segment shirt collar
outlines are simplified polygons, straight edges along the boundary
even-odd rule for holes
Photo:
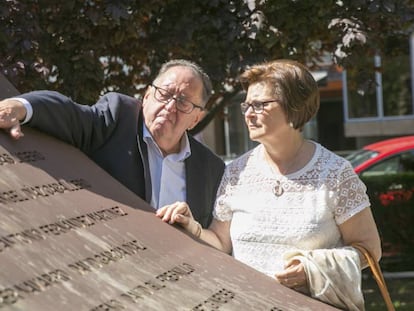
[[[188,158],[191,154],[191,150],[189,140],[187,133],[186,131],[180,141],[180,150],[178,153],[167,155],[172,158],[177,162],[182,161],[183,161]],[[161,156],[162,152],[149,131],[144,122],[143,124],[143,139],[147,145],[148,146],[154,146],[158,151]]]

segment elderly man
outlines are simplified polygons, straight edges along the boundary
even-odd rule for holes
[[[20,125],[22,123],[56,137],[78,148],[115,178],[157,209],[165,205],[178,201],[186,201],[191,208],[193,216],[203,227],[207,227],[211,221],[213,206],[217,189],[224,170],[224,162],[205,146],[188,135],[186,131],[194,127],[203,117],[205,105],[210,97],[212,89],[210,79],[198,65],[186,60],[172,60],[163,65],[153,83],[149,85],[141,102],[132,97],[117,93],[109,93],[101,97],[97,103],[92,106],[80,105],[60,93],[49,91],[36,91],[0,101],[0,127],[9,131],[11,136],[17,139],[23,136]]]

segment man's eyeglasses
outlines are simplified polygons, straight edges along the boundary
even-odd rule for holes
[[[167,104],[172,100],[174,99],[176,104],[176,109],[181,112],[186,113],[188,114],[192,112],[194,108],[198,108],[202,111],[205,109],[201,106],[197,105],[186,99],[182,96],[177,95],[179,96],[173,94],[167,90],[159,87],[153,84],[149,84],[155,89],[154,96],[156,100],[165,104]]]
[[[263,113],[264,109],[265,106],[269,103],[273,102],[277,102],[277,100],[270,100],[266,101],[262,101],[264,102],[256,101],[251,103],[243,102],[240,104],[241,112],[244,116],[249,108],[250,107],[252,107],[253,111],[257,114],[259,114]]]

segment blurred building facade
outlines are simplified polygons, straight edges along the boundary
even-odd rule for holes
[[[381,58],[380,54],[367,57],[364,66],[372,66],[376,71],[371,77],[363,75],[363,68],[356,68],[346,71],[331,63],[328,57],[326,63],[320,64],[320,70],[312,73],[318,82],[320,90],[321,105],[317,116],[306,125],[304,131],[304,137],[317,141],[331,150],[346,154],[348,151],[358,149],[369,143],[388,138],[414,134],[414,83],[412,78],[414,70],[413,36],[408,40],[406,55],[385,59]],[[223,113],[215,118],[203,133],[203,141],[219,154],[227,158],[233,158],[245,152],[255,146],[255,142],[250,141],[243,117],[238,104],[244,100],[244,94],[238,94],[225,107]]]

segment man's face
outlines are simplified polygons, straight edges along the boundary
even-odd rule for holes
[[[143,112],[145,123],[151,134],[163,152],[167,154],[170,153],[178,152],[181,138],[187,129],[193,128],[201,118],[203,113],[200,109],[196,108],[190,113],[179,112],[176,108],[176,100],[173,99],[166,103],[161,102],[154,97],[156,89],[151,85],[146,92],[143,101]],[[181,97],[197,105],[201,105],[203,85],[201,79],[189,68],[179,66],[171,68],[155,81],[154,85],[161,88],[178,97]]]

